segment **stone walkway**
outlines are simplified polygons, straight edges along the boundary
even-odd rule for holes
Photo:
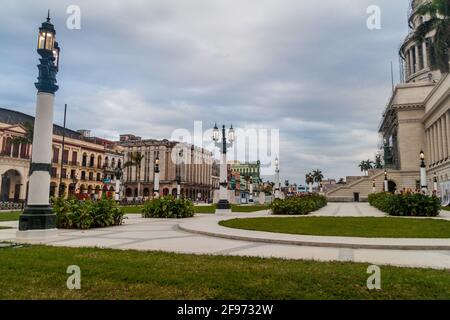
[[[217,217],[213,215],[199,215],[194,218],[182,220],[144,219],[138,215],[129,215],[124,226],[83,231],[73,230],[59,230],[58,237],[44,244],[56,246],[79,247],[95,247],[119,249],[123,250],[130,249],[146,251],[162,251],[182,253],[266,257],[272,257],[290,259],[302,259],[322,261],[348,261],[384,265],[446,269],[450,269],[450,250],[422,250],[360,249],[335,246],[313,246],[272,243],[268,243],[252,240],[238,240],[209,236],[181,230],[187,226],[194,226],[198,228],[212,223],[215,229],[218,220],[231,217]],[[331,203],[326,207],[313,215],[318,216],[384,216],[380,212],[363,203],[356,204],[350,203]],[[15,241],[15,229],[0,230],[0,241]],[[267,211],[251,214],[234,214],[231,218],[240,217],[256,217],[267,216]],[[9,226],[17,229],[17,222],[2,222],[0,226]],[[250,236],[253,232],[230,229],[226,229],[230,232],[240,231]],[[271,233],[268,238],[276,238],[281,236]],[[443,218],[450,219],[450,214],[445,213]],[[407,242],[410,240],[398,240]]]

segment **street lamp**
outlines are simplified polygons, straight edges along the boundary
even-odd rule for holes
[[[231,206],[228,200],[228,186],[227,163],[227,149],[232,147],[233,143],[235,140],[235,132],[232,125],[228,131],[228,141],[227,138],[225,125],[222,126],[222,141],[220,141],[220,132],[216,124],[215,124],[212,138],[215,143],[216,147],[221,148],[220,178],[220,186],[219,201],[217,207],[216,214],[231,214]]]
[[[181,174],[181,167],[183,156],[183,150],[181,149],[178,154],[176,170],[177,170],[177,174],[176,178],[177,182],[177,199],[180,199],[181,195],[181,183],[182,179]]]
[[[427,181],[426,171],[425,156],[423,149],[420,153],[420,162],[421,160],[420,169],[420,180],[421,188],[422,192],[426,194],[428,190]]]
[[[388,173],[385,169],[384,176],[385,176],[384,183],[384,190],[385,192],[389,192],[388,176]]]
[[[157,156],[154,163],[154,198],[159,198],[160,192],[160,170],[159,166],[160,162],[159,157]]]
[[[280,173],[279,164],[279,160],[277,156],[275,159],[275,199],[279,199],[281,198],[281,194],[280,187],[281,186],[280,182],[280,178],[279,173]]]
[[[312,195],[313,191],[313,183],[314,179],[312,175],[311,174],[310,172],[307,176],[309,190],[309,194],[310,192]]]
[[[51,163],[52,147],[54,102],[55,94],[58,89],[56,77],[58,71],[59,55],[60,49],[58,45],[55,47],[56,30],[50,20],[50,11],[46,20],[39,29],[37,51],[41,58],[38,67],[39,73],[38,80],[35,84],[37,91],[36,113],[34,127],[33,139],[32,162],[30,166],[29,176],[29,192],[27,204],[19,221],[19,230],[16,235],[19,240],[44,240],[57,234],[56,225],[56,216],[51,209],[49,198],[50,184],[52,167]]]
[[[373,179],[373,183],[372,188],[373,193],[376,193],[376,181],[377,180]]]

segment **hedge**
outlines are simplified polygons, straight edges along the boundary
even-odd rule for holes
[[[439,215],[440,207],[440,200],[435,196],[429,196],[417,193],[394,194],[390,193],[376,193],[369,195],[368,199],[370,204],[382,211],[387,213],[392,216],[404,216],[427,217],[434,217]]]
[[[110,199],[102,199],[98,201],[80,201],[74,198],[68,199],[66,200],[62,198],[55,198],[52,200],[53,204],[53,209],[57,217],[57,228],[64,229],[88,229],[122,225],[124,220],[124,212],[120,209],[115,201]]]
[[[145,218],[163,218],[176,219],[192,217],[195,215],[194,206],[192,202],[186,199],[177,199],[172,196],[167,196],[154,199],[146,202],[142,210],[142,216]]]
[[[327,205],[327,201],[326,197],[317,195],[305,195],[299,196],[289,197],[283,200],[279,199],[275,200],[270,207],[274,215],[306,215],[319,209]]]

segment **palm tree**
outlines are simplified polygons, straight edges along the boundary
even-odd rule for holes
[[[336,183],[339,185],[345,184],[345,179],[344,178],[340,178],[338,182]]]
[[[314,171],[313,170],[312,176],[313,174],[313,181],[320,185],[320,184],[322,181],[324,177],[322,171],[318,169]]]
[[[375,160],[375,164],[374,162],[375,169],[383,169],[382,159],[382,155],[381,154],[377,154],[379,155],[376,155]]]
[[[371,161],[373,160],[368,159],[366,162],[366,172],[368,176],[368,171],[374,168],[375,162]]]
[[[426,16],[430,17],[429,20],[423,22],[416,30],[415,34],[413,35],[413,39],[419,43],[423,43],[430,32],[434,31],[436,32],[432,44],[431,42],[430,61],[431,68],[435,70],[438,69],[444,74],[449,72],[449,58],[450,36],[450,0],[432,0],[431,2],[427,2],[418,7],[417,13],[422,16]]]
[[[140,152],[135,152],[137,153],[132,153],[130,156],[130,160],[125,163],[124,163],[123,167],[126,168],[131,167],[135,167],[136,171],[136,178],[138,182],[138,198],[140,195],[141,183],[140,178],[141,164],[144,157]]]
[[[314,182],[314,177],[312,173],[308,173],[307,175],[306,173],[305,180],[306,184],[309,185],[309,184]]]

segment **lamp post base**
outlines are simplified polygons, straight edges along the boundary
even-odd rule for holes
[[[217,208],[215,212],[216,215],[227,215],[232,214],[231,206],[228,200],[220,200],[217,205]]]
[[[23,212],[19,219],[19,231],[36,231],[51,230],[56,229],[56,216],[50,206],[46,205],[41,206],[37,205],[35,206],[31,205],[26,207]]]

